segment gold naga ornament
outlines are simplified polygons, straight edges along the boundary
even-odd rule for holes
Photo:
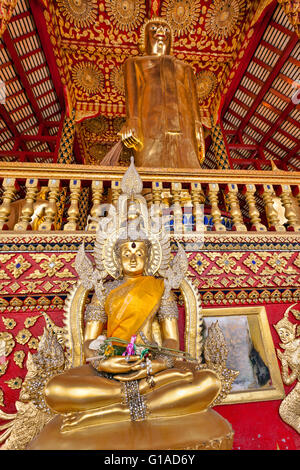
[[[0,418],[9,422],[4,425],[6,440],[2,449],[26,448],[31,449],[60,448],[77,449],[81,448],[96,449],[113,445],[117,448],[177,448],[231,448],[233,436],[232,428],[226,420],[209,408],[220,403],[227,396],[238,372],[226,368],[227,346],[217,322],[211,326],[204,344],[201,332],[202,316],[196,293],[185,276],[189,264],[184,250],[180,245],[176,255],[172,260],[169,237],[159,225],[154,217],[150,220],[145,201],[142,195],[143,185],[132,161],[122,180],[118,208],[112,206],[106,217],[95,217],[99,225],[94,246],[94,263],[88,258],[82,244],[76,256],[76,267],[80,281],[70,294],[67,302],[63,328],[57,327],[49,317],[45,316],[46,326],[37,354],[29,357],[27,363],[28,372],[22,388],[16,415],[1,414]],[[132,332],[136,331],[138,342],[153,353],[150,358],[131,356],[127,358],[119,354],[97,359],[92,344],[101,341],[107,320],[107,338],[113,347],[120,348],[121,332],[128,332],[127,348],[131,344]],[[182,288],[186,310],[185,351],[179,351],[176,304],[171,290]],[[178,443],[179,437],[173,419],[179,424],[188,426],[189,441]],[[148,433],[162,425],[159,445],[149,440]],[[132,425],[142,426],[144,421],[147,430],[140,433],[132,432]],[[120,443],[117,438],[121,428],[126,430]],[[91,302],[86,306],[87,295],[94,290]],[[85,334],[83,317],[85,309]],[[86,358],[92,365],[84,364]],[[205,359],[202,363],[202,352]]]
[[[292,385],[296,380],[296,384],[286,397],[282,402],[279,408],[279,413],[282,419],[299,433],[300,433],[300,384],[299,380],[300,376],[300,346],[299,325],[291,322],[288,318],[289,312],[293,312],[295,318],[300,319],[299,311],[292,309],[296,304],[294,304],[287,308],[282,319],[276,324],[274,326],[281,340],[280,347],[284,350],[277,349],[277,354],[282,366],[282,376],[283,382],[287,385]]]

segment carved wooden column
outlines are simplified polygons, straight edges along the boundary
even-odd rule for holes
[[[192,183],[191,186],[191,197],[193,208],[193,214],[195,222],[195,228],[196,232],[202,232],[206,230],[206,228],[204,224],[204,214],[203,205],[205,201],[205,196],[200,183]]]
[[[260,214],[256,206],[255,198],[254,195],[256,191],[256,186],[252,184],[248,184],[244,186],[243,191],[244,194],[247,202],[249,211],[249,215],[252,225],[250,230],[257,231],[267,231],[267,228],[261,223]]]
[[[182,211],[180,200],[182,188],[182,184],[180,183],[172,183],[171,185],[173,200],[174,223],[174,232],[177,233],[183,233]]]
[[[269,229],[272,231],[284,231],[286,230],[284,226],[280,224],[278,214],[273,204],[273,196],[274,192],[273,185],[269,184],[264,184],[259,191],[263,199],[266,215],[268,221]]]
[[[102,200],[103,190],[103,182],[98,180],[92,182],[92,199],[93,205],[90,212],[90,216],[92,219],[96,219],[96,218],[98,214],[98,209],[100,205]],[[96,231],[98,226],[98,222],[96,220],[91,220],[91,221],[88,225],[87,230],[90,231]]]
[[[65,231],[76,231],[77,227],[77,223],[79,215],[79,211],[78,202],[80,196],[81,188],[81,181],[79,180],[71,180],[70,183],[70,206],[68,211],[68,215],[67,220],[69,221],[65,225],[63,229]]]
[[[247,229],[243,222],[243,219],[238,200],[237,196],[238,192],[238,186],[235,184],[228,184],[225,191],[227,195],[230,208],[230,212],[234,223],[233,228],[234,229],[232,230],[245,232]]]
[[[34,212],[34,203],[36,199],[39,190],[39,186],[38,179],[30,178],[26,180],[26,190],[25,203],[23,207],[20,219],[14,226],[14,230],[19,231],[25,231],[31,229],[31,218]]]
[[[226,227],[222,224],[221,220],[221,213],[218,206],[219,185],[215,183],[212,183],[208,185],[208,196],[211,206],[211,213],[213,220],[214,224],[213,229],[215,231],[226,231]]]
[[[53,180],[49,180],[48,185],[49,188],[48,203],[47,207],[45,209],[45,213],[44,222],[39,226],[38,231],[49,231],[54,229],[54,223],[55,217],[57,213],[57,207],[56,203],[60,193],[61,189],[61,184],[59,179],[55,179]]]
[[[14,197],[16,192],[19,188],[15,178],[5,178],[3,182],[4,193],[3,194],[2,200],[2,204],[0,207],[0,230],[8,230],[8,227],[7,222],[9,218],[11,207],[11,203]]]
[[[276,189],[276,195],[280,197],[284,208],[285,210],[285,216],[288,221],[288,230],[291,231],[300,231],[300,221],[298,220],[297,219],[297,215],[295,210],[293,206],[292,195],[291,187],[286,184],[285,184],[278,186]]]

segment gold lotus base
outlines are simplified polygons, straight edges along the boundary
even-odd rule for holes
[[[137,422],[122,422],[103,425],[66,433],[60,433],[60,427],[62,420],[61,416],[57,416],[46,425],[37,438],[32,441],[26,449],[31,450],[154,450],[231,450],[233,443],[233,431],[229,422],[212,409],[202,412],[176,417],[153,419]]]

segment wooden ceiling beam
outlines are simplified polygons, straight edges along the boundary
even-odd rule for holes
[[[238,131],[243,132],[243,131],[267,92],[278,74],[285,63],[291,52],[297,43],[298,39],[296,34],[293,34],[284,50],[283,54],[280,57],[270,73],[268,77],[265,81],[260,91],[257,95],[249,111],[242,121]]]
[[[14,67],[16,71],[20,78],[20,80],[24,88],[30,104],[36,116],[40,123],[44,122],[44,120],[37,102],[33,93],[26,74],[22,65],[21,60],[18,55],[15,48],[12,40],[7,29],[3,34],[2,38],[13,61]]]

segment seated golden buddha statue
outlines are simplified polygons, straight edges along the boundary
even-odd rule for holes
[[[193,439],[191,445],[201,442],[209,443],[213,436],[225,441],[225,449],[233,443],[230,424],[210,408],[228,393],[236,372],[227,370],[224,364],[202,363],[179,349],[178,309],[172,289],[178,289],[184,278],[188,265],[186,254],[180,244],[175,258],[171,261],[170,240],[163,231],[154,229],[145,214],[146,206],[142,204],[142,183],[132,163],[123,178],[117,222],[110,231],[107,220],[100,220],[94,247],[95,267],[81,244],[74,264],[85,289],[94,291],[91,301],[85,308],[84,350],[85,364],[62,371],[48,380],[44,390],[44,402],[59,418],[48,423],[38,437],[30,444],[29,449],[69,449],[87,445],[89,449],[136,448],[136,433],[139,429],[144,437],[139,439],[138,448],[181,448],[183,435],[178,436],[177,426],[187,427]],[[204,351],[205,358],[222,355],[224,345],[215,343]],[[116,431],[119,437],[125,436],[122,442],[116,442]]]

